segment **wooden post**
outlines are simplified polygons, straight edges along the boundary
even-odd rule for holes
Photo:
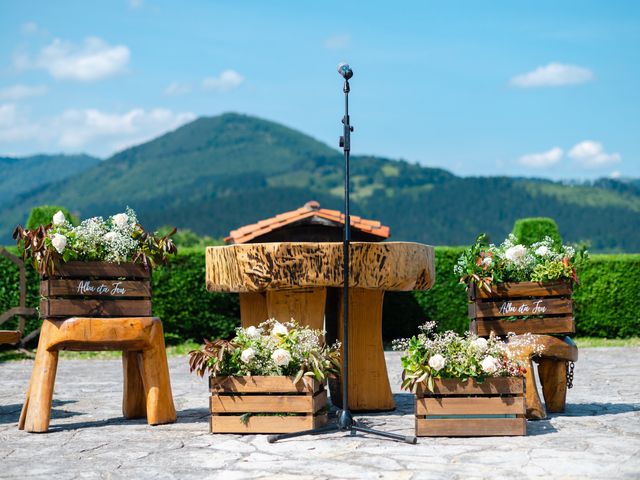
[[[546,358],[541,358],[537,361],[539,362],[538,371],[539,375],[546,407],[548,412],[553,413],[559,413],[564,412],[565,408],[567,390],[566,361]]]
[[[326,299],[326,288],[307,288],[305,289],[281,290],[268,290],[266,293],[266,300],[268,315],[269,318],[274,318],[281,322],[287,322],[294,318],[300,325],[319,330],[324,330],[324,311]]]
[[[386,366],[382,341],[382,308],[384,291],[356,288],[350,289],[349,306],[349,408],[355,411],[378,411],[393,410],[395,406],[389,382]],[[344,337],[341,326],[338,330],[340,340]],[[340,310],[339,325],[343,324],[342,310]]]
[[[239,294],[241,325],[244,329],[250,326],[255,326],[268,319],[266,292],[244,292]]]
[[[35,362],[28,390],[28,396],[23,407],[24,422],[18,427],[29,432],[46,432],[49,426],[52,400],[58,360],[58,351],[46,349],[50,339],[56,327],[52,321],[44,320],[42,327]]]
[[[137,351],[123,351],[122,357],[123,365],[123,405],[122,403],[123,416],[130,419],[141,418],[146,418],[146,399],[144,387],[141,374],[141,352]]]

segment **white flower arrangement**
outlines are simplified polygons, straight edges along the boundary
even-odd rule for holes
[[[434,333],[435,322],[428,322],[420,327],[421,333],[409,339],[402,339],[393,341],[393,349],[404,353],[401,359],[403,370],[403,388],[415,391],[420,384],[425,384],[431,391],[434,378],[450,378],[463,380],[474,377],[480,381],[487,377],[514,376],[522,376],[526,373],[525,364],[519,355],[511,355],[512,350],[523,351],[527,346],[537,352],[538,347],[532,335],[522,335],[512,342],[513,335],[508,336],[510,343],[506,343],[493,336],[486,339],[468,333],[462,336],[454,332]]]
[[[499,246],[483,243],[480,236],[474,245],[460,256],[454,268],[454,273],[460,277],[461,283],[473,282],[482,288],[488,288],[491,283],[532,281],[541,282],[562,279],[571,280],[577,283],[576,268],[588,258],[587,251],[577,252],[572,246],[558,245],[548,236],[528,247],[522,244],[517,243],[516,237],[511,234]]]
[[[148,233],[138,224],[135,212],[127,207],[126,211],[109,217],[106,221],[101,217],[94,217],[84,220],[77,226],[73,226],[65,217],[63,212],[59,211],[54,214],[49,225],[30,230],[26,230],[19,226],[15,230],[14,237],[22,251],[23,259],[31,258],[36,268],[41,274],[54,272],[57,262],[80,261],[102,261],[115,263],[134,262],[144,262],[151,266],[166,263],[170,254],[175,254],[177,249],[169,237],[175,233],[175,229],[167,236],[157,237]]]
[[[324,332],[300,326],[294,322],[281,323],[272,318],[255,327],[237,328],[235,337],[229,341],[225,340],[207,341],[202,349],[190,352],[191,370],[203,375],[207,370],[211,376],[295,376],[297,382],[304,375],[313,376],[320,380],[338,374],[340,369],[339,342],[331,346],[323,345],[322,339]]]

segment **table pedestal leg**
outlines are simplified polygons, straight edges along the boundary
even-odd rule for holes
[[[393,410],[395,406],[388,378],[382,340],[382,310],[384,291],[356,288],[349,290],[349,408],[355,411],[378,411]],[[338,334],[341,341],[343,337],[341,325],[343,321],[341,298]]]
[[[244,329],[250,326],[256,326],[268,319],[268,315],[266,299],[266,292],[248,292],[239,294],[241,325]]]

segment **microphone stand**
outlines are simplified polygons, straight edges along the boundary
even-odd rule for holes
[[[279,440],[308,435],[314,435],[342,431],[349,431],[351,436],[355,436],[357,432],[367,433],[411,444],[416,444],[417,440],[415,436],[406,436],[372,429],[361,425],[354,419],[348,405],[349,349],[349,282],[350,278],[349,267],[351,234],[349,205],[350,189],[350,172],[349,168],[350,162],[350,135],[353,130],[350,121],[348,106],[348,95],[350,91],[349,79],[345,77],[343,89],[345,97],[345,114],[342,120],[344,131],[339,143],[343,149],[345,165],[344,192],[344,202],[345,216],[343,246],[344,271],[343,284],[343,366],[341,374],[342,378],[342,409],[338,410],[336,423],[315,429],[283,434],[269,435],[267,439],[270,444]]]

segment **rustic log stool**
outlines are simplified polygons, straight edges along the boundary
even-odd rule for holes
[[[562,339],[547,335],[533,335],[536,344],[542,347],[541,352],[535,352],[535,346],[529,346],[525,348],[516,348],[517,356],[527,363],[526,384],[527,419],[545,419],[548,413],[561,413],[565,410],[568,381],[567,374],[567,362],[575,362],[578,358],[578,350],[576,345],[569,336]],[[533,361],[538,362],[538,374],[542,388],[545,404],[541,402],[535,379]],[[513,340],[517,344],[517,336]]]
[[[271,317],[284,322],[294,318],[299,324],[322,330],[326,315],[335,315],[342,326],[342,312],[325,312],[327,289],[335,289],[343,286],[343,244],[336,242],[284,242],[272,243],[238,244],[218,247],[208,247],[206,255],[206,284],[209,291],[240,292],[241,321],[243,327],[257,324]],[[386,368],[382,339],[382,310],[384,291],[428,290],[435,282],[434,247],[416,243],[402,242],[375,243],[354,241],[350,245],[349,336],[349,407],[355,411],[383,411],[395,408]],[[343,339],[342,328],[338,328],[338,340]]]
[[[123,414],[125,418],[146,418],[150,425],[162,424],[175,422],[176,416],[172,395],[161,319],[152,317],[110,318],[82,318],[78,317],[61,320],[44,319],[42,327],[34,367],[19,421],[19,428],[31,432],[44,432],[48,430],[59,350],[93,351],[123,350],[124,391],[123,396]]]

